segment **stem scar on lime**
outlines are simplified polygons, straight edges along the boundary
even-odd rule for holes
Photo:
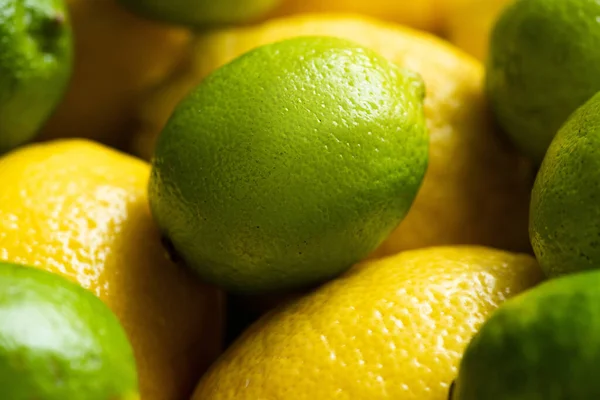
[[[175,264],[180,266],[184,266],[184,261],[175,248],[171,240],[165,236],[161,236],[161,243],[164,249],[169,260]]]
[[[64,12],[56,12],[41,21],[39,27],[39,31],[41,34],[54,35],[60,34],[64,26],[67,22],[67,18]]]
[[[64,13],[60,12],[54,15],[51,20],[54,24],[59,26],[64,24],[66,22],[66,18]]]

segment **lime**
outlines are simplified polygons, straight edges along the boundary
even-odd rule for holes
[[[179,258],[207,281],[234,291],[255,292],[294,288],[322,281],[338,274],[373,251],[401,221],[411,206],[426,171],[428,156],[428,141],[423,108],[424,84],[415,73],[400,69],[383,57],[350,41],[328,37],[299,37],[256,48],[213,72],[179,104],[159,137],[153,159],[149,190],[149,198],[153,214],[164,235]]]
[[[61,100],[71,75],[72,61],[72,44],[71,29],[64,0],[5,0],[0,2],[0,151],[5,151],[32,139]]]
[[[500,124],[518,148],[536,162],[540,164],[554,135],[572,112],[600,90],[600,3],[596,0],[519,0],[506,8],[495,25],[490,40],[490,53],[487,64],[487,91],[495,114]]]
[[[109,399],[122,400],[138,399],[136,370],[133,353],[126,336],[117,319],[103,302],[90,292],[62,277],[34,268],[0,262],[0,384],[3,399],[10,400],[105,400]]]
[[[600,268],[600,210],[597,205],[600,194],[600,187],[597,183],[600,179],[600,92],[574,113],[560,130],[551,145],[537,175],[532,194],[530,217],[530,237],[536,256],[547,275],[554,276],[584,270]]]
[[[459,373],[451,400],[587,400],[600,398],[600,383],[597,379],[597,368],[600,355],[600,291],[600,271],[589,271],[545,282],[506,301],[490,316],[470,342],[461,361]]]
[[[256,47],[299,36],[334,36],[354,41],[379,53],[400,67],[412,69],[422,77],[426,88],[424,106],[429,136],[429,156],[427,173],[410,211],[399,226],[370,257],[390,255],[406,250],[445,244],[477,244],[518,251],[531,251],[527,229],[529,203],[536,166],[500,139],[491,118],[483,86],[484,68],[479,62],[444,40],[425,32],[360,16],[307,14],[275,19],[249,27],[214,30],[198,36],[188,55],[193,61],[153,89],[138,112],[132,146],[135,153],[142,158],[150,159],[158,136],[177,104],[211,72]]]

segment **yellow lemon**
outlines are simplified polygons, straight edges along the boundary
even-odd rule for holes
[[[176,64],[190,40],[190,33],[180,28],[162,25],[139,18],[123,10],[111,0],[92,1],[88,0],[67,0],[74,31],[75,62],[72,80],[65,98],[40,134],[40,140],[65,137],[85,137],[116,145],[122,145],[127,142],[131,113],[144,90],[161,80]]]
[[[219,292],[198,283],[184,271],[168,261],[161,246],[159,232],[152,219],[147,202],[146,190],[150,169],[144,162],[91,142],[79,140],[66,140],[32,145],[18,149],[0,159],[0,179],[4,188],[0,192],[0,259],[44,268],[77,282],[100,297],[119,318],[132,343],[139,371],[142,400],[180,399],[190,395],[197,380],[217,355],[220,343],[221,301]]]
[[[272,13],[271,17],[287,16],[305,13],[346,13],[359,14],[402,24],[429,31],[435,31],[438,27],[442,8],[437,4],[440,0],[401,1],[395,0],[373,0],[369,1],[361,0],[283,0],[280,6]]]
[[[513,0],[463,0],[452,6],[448,7],[446,18],[446,36],[453,43],[478,59],[483,60],[487,57],[488,49],[489,35],[494,24],[501,11]]]
[[[403,222],[375,253],[372,257],[393,254],[402,250],[442,244],[480,244],[512,250],[529,250],[527,221],[530,190],[533,182],[533,167],[497,136],[491,121],[482,87],[484,70],[480,63],[439,38],[407,28],[363,18],[327,15],[306,15],[274,20],[258,26],[220,30],[198,36],[188,65],[157,88],[144,104],[139,114],[141,129],[135,139],[133,151],[148,159],[153,151],[155,139],[178,102],[209,73],[243,53],[264,44],[300,35],[328,35],[349,39],[378,52],[401,66],[418,72],[424,79],[426,88],[425,111],[430,139],[429,167],[421,188],[411,209]]]
[[[480,247],[459,247],[423,248],[360,264],[346,274],[300,299],[285,305],[267,314],[242,335],[227,351],[200,382],[192,400],[313,400],[317,399],[362,400],[438,400],[446,398],[450,382],[456,377],[457,369],[464,348],[482,323],[505,299],[533,286],[541,280],[542,272],[533,257]]]

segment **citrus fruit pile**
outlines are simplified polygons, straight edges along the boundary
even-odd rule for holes
[[[600,3],[596,0],[425,0],[421,1],[301,0],[0,0],[0,400],[587,400],[600,398],[600,385],[594,375],[600,367],[600,95]]]

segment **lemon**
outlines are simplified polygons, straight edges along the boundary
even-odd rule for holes
[[[163,25],[136,17],[115,4],[114,0],[91,1],[87,0],[66,0],[74,31],[74,57],[73,76],[64,98],[39,135],[41,140],[84,137],[123,148],[129,143],[133,111],[147,89],[159,82],[176,67],[191,37],[190,33],[182,28]]]
[[[435,31],[439,29],[443,14],[444,0],[395,1],[391,0],[373,0],[369,1],[359,0],[282,0],[280,5],[270,16],[270,18],[309,13],[344,13],[368,16],[375,18],[394,22],[429,31]]]
[[[445,28],[445,34],[448,40],[475,57],[481,60],[486,60],[488,53],[489,39],[490,33],[499,15],[504,8],[514,0],[465,0],[449,7],[446,15]]]
[[[0,181],[4,182],[0,196],[0,259],[41,268],[61,275],[89,289],[107,304],[120,320],[132,343],[139,371],[142,400],[180,399],[189,395],[195,382],[218,353],[220,341],[220,298],[217,292],[198,283],[166,259],[158,230],[151,217],[146,193],[150,169],[149,165],[132,157],[85,140],[64,140],[22,147],[0,158]]]
[[[600,89],[600,76],[597,72],[600,67],[600,3],[596,0],[520,0],[513,3],[503,11],[492,31],[486,78],[487,93],[497,119],[515,145],[525,154],[537,163],[541,163],[551,140],[572,112],[588,100]]]
[[[134,152],[148,159],[152,153],[156,138],[178,102],[211,72],[245,52],[262,45],[302,35],[326,35],[349,39],[378,52],[402,67],[418,72],[425,82],[426,93],[424,103],[430,142],[428,170],[420,190],[406,218],[373,256],[390,255],[402,250],[441,244],[480,244],[512,250],[530,250],[527,226],[530,190],[533,183],[534,173],[531,164],[504,142],[494,129],[488,110],[482,85],[484,74],[482,64],[441,40],[431,35],[396,25],[382,23],[372,19],[334,15],[308,15],[278,19],[253,27],[218,30],[198,36],[188,65],[155,89],[138,113],[140,130],[134,137]]]
[[[529,255],[509,253],[488,248],[459,246],[422,249],[405,252],[395,256],[360,264],[341,277],[325,285],[310,294],[277,309],[263,317],[227,350],[200,382],[192,400],[288,400],[326,399],[355,400],[391,399],[416,400],[437,400],[446,398],[449,384],[456,375],[456,370],[464,348],[482,323],[504,300],[538,283],[541,278],[541,272],[535,260]]]
[[[402,70],[382,56],[347,40],[328,37],[299,37],[260,47],[251,51],[212,73],[178,105],[159,138],[153,159],[149,190],[150,205],[157,223],[179,257],[206,281],[236,292],[272,292],[311,285],[335,276],[372,252],[398,224],[410,208],[427,168],[428,143],[423,110],[424,87],[421,78],[411,71]]]

